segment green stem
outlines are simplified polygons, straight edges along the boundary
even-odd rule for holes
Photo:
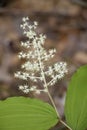
[[[61,120],[58,112],[55,104],[49,92],[48,87],[47,88],[48,95],[53,106],[55,110],[60,122],[67,128],[70,130],[72,130],[66,123]]]
[[[70,130],[72,130],[66,123],[61,120],[58,112],[55,104],[52,97],[51,96],[48,88],[47,85],[45,77],[43,71],[42,72],[44,80],[45,87],[47,90],[48,95],[51,102],[55,110],[60,122],[67,128]]]
[[[60,121],[64,126],[70,130],[72,130],[67,124],[60,119]]]
[[[48,95],[51,102],[55,110],[58,117],[59,119],[60,117],[56,107],[54,102],[49,92],[48,87],[46,87],[47,89]]]
[[[39,51],[39,48],[37,46],[38,59],[40,67],[42,78],[43,76],[44,86],[47,90],[48,95],[51,102],[55,110],[60,122],[66,127],[70,130],[72,130],[66,123],[61,120],[58,112],[55,104],[51,95],[50,94],[47,84],[44,72],[42,66],[42,64],[40,63],[42,63]],[[39,45],[38,44],[38,46],[39,46]]]

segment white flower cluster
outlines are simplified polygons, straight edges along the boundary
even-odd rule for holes
[[[41,90],[42,91],[46,92],[47,90],[46,89],[42,90],[36,88],[38,87],[34,86],[33,85],[30,89],[28,85],[20,85],[19,88],[20,91],[21,89],[24,93],[28,94],[27,93],[34,91],[36,94],[40,94]]]
[[[24,85],[19,86],[19,89],[23,91],[25,93],[30,93],[28,92],[33,91],[39,94],[41,91],[46,92],[47,92],[47,87],[51,85],[54,85],[57,81],[59,79],[63,78],[64,76],[67,72],[67,66],[66,62],[60,62],[53,64],[55,65],[50,66],[46,66],[46,61],[48,61],[55,56],[56,50],[57,49],[51,49],[48,51],[45,50],[44,45],[44,44],[46,37],[45,35],[36,33],[36,31],[38,23],[36,21],[31,25],[28,17],[25,18],[23,18],[22,21],[21,27],[23,30],[23,32],[28,39],[26,42],[21,42],[21,46],[25,47],[27,50],[27,52],[23,52],[23,51],[18,54],[19,58],[25,58],[27,61],[20,67],[24,70],[22,71],[23,72],[19,71],[15,73],[15,77],[17,77],[24,80],[29,80],[29,79],[34,82],[37,83],[40,81],[43,85],[43,89],[37,89],[37,86],[34,86],[30,87],[27,85],[22,86]],[[50,80],[49,83],[46,79],[46,77],[50,77]]]

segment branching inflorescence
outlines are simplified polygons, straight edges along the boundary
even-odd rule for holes
[[[23,30],[24,35],[27,37],[27,41],[25,42],[21,42],[21,46],[28,50],[26,51],[28,52],[23,51],[18,54],[19,58],[27,59],[26,60],[24,64],[23,63],[21,67],[23,71],[19,71],[15,73],[15,77],[17,77],[26,81],[30,80],[31,82],[35,82],[33,83],[36,84],[31,86],[27,84],[23,85],[20,85],[19,88],[21,90],[26,94],[30,92],[37,92],[35,93],[40,94],[40,92],[46,92],[48,91],[48,87],[54,85],[57,81],[59,79],[63,78],[64,76],[67,72],[67,66],[66,62],[61,62],[55,63],[52,65],[47,66],[46,63],[48,61],[55,56],[56,50],[57,49],[51,49],[47,51],[44,47],[44,44],[46,37],[45,35],[37,33],[36,28],[37,30],[38,23],[36,21],[31,25],[28,17],[24,17],[22,20],[23,24],[22,22],[21,27]],[[44,88],[39,89],[37,85],[38,82],[42,83],[43,87]],[[47,79],[49,78],[50,80]]]

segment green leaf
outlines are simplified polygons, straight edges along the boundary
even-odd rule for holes
[[[47,130],[53,126],[58,122],[58,119],[55,111],[53,107],[50,105],[41,101],[36,99],[32,99],[23,97],[11,97],[13,98],[8,98],[8,99],[4,101],[0,101],[0,130]]]
[[[72,129],[73,130],[86,130],[87,128],[87,65],[86,65],[82,67],[81,66],[78,70],[73,76],[69,85],[66,98],[65,107],[65,115],[67,123]]]

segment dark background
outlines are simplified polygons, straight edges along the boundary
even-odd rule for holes
[[[39,22],[39,26],[38,28],[39,32],[44,33],[47,35],[47,39],[45,45],[46,49],[54,48],[54,46],[57,50],[57,53],[56,58],[60,61],[66,61],[68,65],[69,71],[68,75],[62,80],[57,83],[54,87],[50,88],[51,95],[52,95],[56,105],[59,111],[60,115],[64,118],[64,113],[63,115],[64,108],[65,96],[68,84],[70,79],[72,75],[77,69],[79,67],[83,65],[87,64],[87,1],[85,0],[0,0],[0,99],[5,99],[8,97],[24,95],[25,96],[36,97],[48,102],[49,102],[48,96],[45,94],[38,95],[32,94],[25,95],[21,92],[18,89],[18,85],[23,82],[18,80],[14,78],[14,72],[21,68],[20,67],[21,61],[18,60],[17,55],[19,51],[21,51],[20,45],[20,41],[25,39],[25,38],[22,34],[20,27],[20,25],[22,17],[28,16],[32,22],[34,20]],[[60,125],[52,130],[57,130],[59,126],[60,130],[62,128],[63,127]]]

